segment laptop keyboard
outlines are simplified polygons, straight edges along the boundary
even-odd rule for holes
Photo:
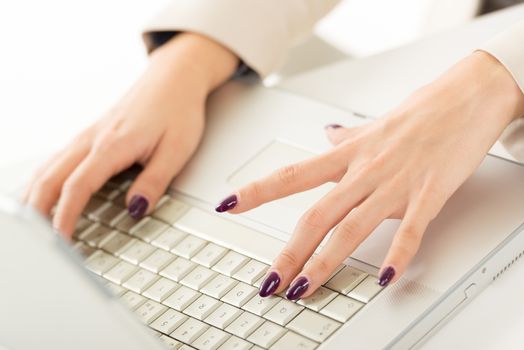
[[[340,266],[328,282],[308,298],[293,302],[286,299],[284,293],[266,298],[258,297],[258,288],[269,266],[259,260],[264,254],[263,248],[251,246],[258,236],[270,250],[276,248],[267,241],[273,238],[235,223],[200,210],[169,196],[164,196],[153,213],[139,221],[132,220],[125,207],[125,192],[130,184],[128,180],[122,183],[109,182],[90,201],[77,225],[73,239],[75,248],[85,259],[85,266],[101,278],[104,284],[118,297],[171,349],[314,349],[364,307],[382,288],[376,284],[377,277],[346,265]],[[210,230],[208,235],[199,233]],[[250,247],[255,253],[249,253]]]

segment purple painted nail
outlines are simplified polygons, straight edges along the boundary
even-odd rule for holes
[[[388,266],[382,273],[379,279],[378,284],[383,287],[389,284],[389,283],[393,278],[395,275],[395,270],[392,266]]]
[[[286,298],[290,300],[296,300],[298,299],[305,293],[309,286],[309,282],[307,278],[303,276],[302,276],[295,281],[286,292]]]
[[[261,285],[259,289],[259,295],[262,297],[267,297],[271,295],[275,292],[279,285],[281,281],[280,277],[277,273],[273,271],[265,278]]]
[[[337,124],[329,124],[324,127],[327,129],[337,129],[342,127],[341,125]]]
[[[217,206],[216,206],[215,210],[220,213],[227,211],[234,208],[237,204],[238,200],[236,195],[231,195],[226,198]]]
[[[131,217],[138,220],[138,219],[142,218],[147,210],[149,203],[147,199],[141,195],[134,195],[131,199],[131,200],[128,207],[128,211]]]

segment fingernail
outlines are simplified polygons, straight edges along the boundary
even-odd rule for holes
[[[342,127],[341,125],[337,124],[329,124],[325,126],[325,129],[337,129]]]
[[[305,277],[300,277],[293,283],[287,291],[286,294],[286,298],[290,300],[296,300],[298,299],[305,293],[309,286],[309,282],[307,278]]]
[[[149,204],[147,199],[144,197],[140,195],[134,195],[131,199],[131,200],[128,207],[128,211],[131,217],[135,219],[139,219],[142,218],[147,210]]]
[[[395,270],[393,267],[389,266],[385,269],[384,270],[379,278],[378,284],[383,287],[389,284],[390,280],[391,281],[395,275]]]
[[[238,203],[237,196],[235,195],[230,195],[222,201],[220,203],[218,206],[216,206],[215,210],[220,213],[227,211],[234,208],[237,204]]]
[[[276,272],[273,271],[267,276],[261,284],[260,288],[259,289],[259,296],[264,297],[270,296],[271,295],[275,292],[279,285],[281,280],[279,276]]]

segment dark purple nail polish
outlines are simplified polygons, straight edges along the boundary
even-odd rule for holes
[[[393,267],[389,266],[382,272],[382,273],[379,279],[378,284],[383,287],[389,284],[389,283],[393,278],[395,275],[395,270]]]
[[[134,195],[131,199],[131,200],[128,207],[128,211],[131,217],[138,220],[139,219],[143,217],[149,205],[148,200],[144,197],[140,195]]]
[[[279,285],[281,281],[280,277],[277,273],[273,271],[267,276],[261,284],[260,288],[259,289],[259,295],[262,297],[267,297],[271,295],[275,292]]]
[[[286,294],[286,298],[290,300],[296,300],[298,299],[305,293],[309,286],[309,282],[307,278],[305,277],[300,277],[293,283],[287,291]]]
[[[216,206],[215,210],[220,213],[227,211],[234,208],[237,204],[238,200],[236,195],[231,195],[226,198],[217,206]]]
[[[329,124],[324,127],[327,129],[337,129],[342,127],[341,125],[337,124]]]

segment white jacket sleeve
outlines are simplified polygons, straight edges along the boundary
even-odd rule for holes
[[[289,49],[308,36],[313,28],[316,22],[329,12],[340,0],[174,0],[147,24],[143,36],[146,46],[149,51],[153,50],[166,39],[163,33],[187,31],[195,32],[209,37],[232,50],[248,67],[252,69],[263,78],[275,70],[284,62]]]
[[[489,53],[498,59],[508,70],[512,75],[524,94],[524,20],[505,31],[484,44],[481,49]],[[519,118],[509,125],[502,135],[501,140],[508,152],[518,160],[524,162],[524,115],[523,118]]]

